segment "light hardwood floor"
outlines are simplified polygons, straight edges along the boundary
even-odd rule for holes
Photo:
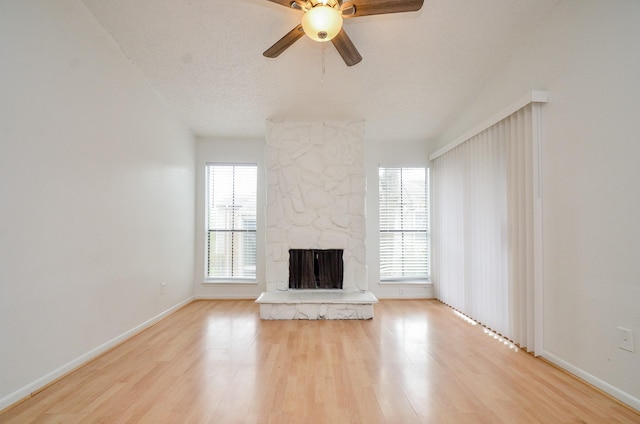
[[[257,305],[250,301],[196,301],[25,401],[0,415],[0,423],[353,423],[640,423],[640,415],[548,364],[522,351],[516,352],[484,334],[481,327],[471,325],[454,314],[452,310],[437,301],[387,300],[375,305],[375,319],[366,321],[260,321]]]

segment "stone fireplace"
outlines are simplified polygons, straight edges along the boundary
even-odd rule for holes
[[[290,251],[324,252],[339,251],[342,257],[342,279],[338,294],[330,295],[335,299],[345,295],[356,295],[366,293],[369,300],[376,298],[367,291],[367,277],[365,231],[365,200],[366,184],[364,164],[364,121],[267,121],[266,156],[267,203],[266,210],[266,288],[270,298],[288,298],[283,293],[291,292],[290,288],[301,289],[317,288],[324,289],[337,287],[304,287],[290,287]],[[295,298],[300,299],[308,295],[296,293]],[[314,299],[320,299],[323,295],[313,294]],[[360,296],[349,296],[352,301]]]
[[[367,289],[365,229],[365,194],[366,188],[364,164],[364,122],[282,121],[268,121],[266,147],[267,196],[266,203],[266,291],[289,290],[289,249],[342,249],[344,264],[343,290],[350,292],[361,292]]]

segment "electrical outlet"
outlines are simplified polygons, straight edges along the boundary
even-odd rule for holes
[[[626,350],[630,352],[634,352],[633,334],[632,330],[621,327],[618,327],[618,348]]]
[[[161,283],[160,285],[161,287],[160,294],[163,295],[165,294],[165,291],[166,283]]]

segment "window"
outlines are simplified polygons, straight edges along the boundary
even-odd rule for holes
[[[256,280],[256,206],[257,184],[257,166],[252,164],[221,164],[215,163],[206,165],[206,180],[207,230],[206,273],[207,279],[214,280],[220,279],[229,280]]]
[[[381,281],[426,281],[430,278],[429,259],[429,192],[428,169],[423,167],[419,168],[397,168],[379,167],[379,174],[380,258],[380,275]]]

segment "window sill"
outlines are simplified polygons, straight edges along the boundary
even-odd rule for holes
[[[378,283],[381,285],[432,285],[432,282],[429,280],[385,280]]]
[[[204,285],[257,285],[257,280],[240,280],[242,279],[234,280],[226,279],[223,279],[219,280],[206,280],[201,283]]]

